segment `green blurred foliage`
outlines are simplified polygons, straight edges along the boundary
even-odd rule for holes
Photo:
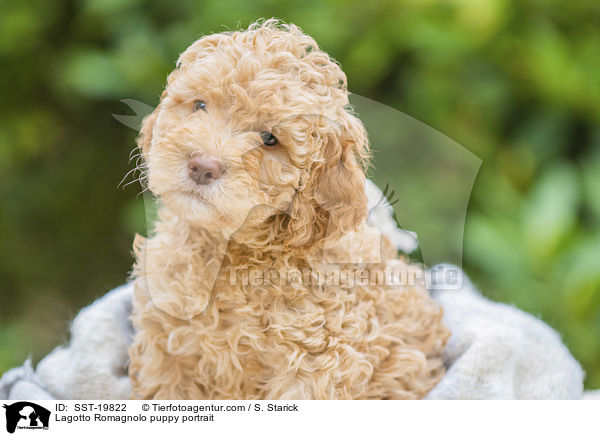
[[[429,124],[479,156],[484,161],[473,191],[465,230],[464,267],[484,293],[494,299],[509,302],[543,319],[558,330],[587,373],[587,388],[600,388],[600,4],[594,0],[563,2],[556,0],[469,0],[307,1],[180,0],[176,2],[132,0],[0,0],[0,71],[2,104],[0,108],[0,373],[31,355],[36,360],[67,337],[68,322],[78,309],[125,280],[130,267],[132,234],[145,230],[144,207],[136,186],[120,191],[116,186],[133,164],[127,164],[136,133],[115,121],[110,114],[128,112],[118,99],[129,98],[155,104],[178,54],[202,34],[242,27],[260,17],[276,16],[300,25],[343,65],[352,91],[393,107]],[[383,149],[375,158],[382,161],[390,158]]]

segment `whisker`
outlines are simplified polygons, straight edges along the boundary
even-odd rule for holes
[[[132,180],[124,185],[123,184],[123,189],[124,189],[128,186],[135,183],[140,182],[140,180],[136,178],[137,179]]]
[[[132,164],[132,161],[135,161],[134,168],[130,169],[124,176],[122,180],[118,183],[117,187],[124,189],[128,186],[137,182],[143,185],[144,181],[147,177],[147,168],[143,158],[142,152],[136,145],[129,154],[129,158],[128,163]],[[129,177],[133,177],[131,181],[127,181]],[[137,177],[134,176],[138,173]]]
[[[129,155],[130,159],[132,155],[137,152],[139,154],[141,154],[141,149],[137,146],[135,146],[131,151]]]
[[[137,170],[138,172],[138,167],[135,167],[127,172],[123,178],[119,183],[116,188],[120,188],[123,183],[127,179],[129,175],[134,174]],[[125,185],[124,184],[123,188],[128,185],[129,184]]]
[[[136,159],[136,162],[140,157],[141,159],[141,154],[136,154],[132,156],[131,155],[128,161],[128,163],[132,163],[130,162],[134,159]]]

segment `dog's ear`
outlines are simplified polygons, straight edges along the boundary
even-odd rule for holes
[[[152,134],[155,123],[160,105],[160,102],[159,104],[152,113],[144,117],[139,134],[137,138],[137,145],[141,150],[143,155],[146,155],[150,148],[152,140]],[[164,90],[161,96],[160,100],[161,102],[166,95],[168,91]]]
[[[309,238],[312,243],[325,238],[336,238],[347,232],[354,230],[367,216],[367,200],[364,186],[366,177],[364,168],[368,162],[369,152],[365,129],[360,121],[353,114],[345,113],[341,123],[335,123],[327,129],[328,133],[324,135],[320,132],[312,136],[317,138],[321,155],[315,167],[310,170],[306,184],[299,192],[293,207],[290,224],[296,228],[296,235],[301,229],[305,242]]]
[[[327,221],[326,237],[336,237],[344,233],[354,230],[367,215],[367,200],[364,186],[366,177],[364,168],[367,151],[367,142],[362,123],[354,118],[352,125],[342,126],[341,132],[329,136],[324,147],[325,163],[318,169],[315,179],[314,196],[317,206],[316,214],[325,214]]]

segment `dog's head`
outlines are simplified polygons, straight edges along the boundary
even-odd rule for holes
[[[146,161],[149,188],[169,210],[190,223],[229,234],[243,227],[252,227],[254,238],[279,239],[290,245],[301,246],[310,244],[327,236],[334,237],[355,228],[366,217],[366,198],[364,192],[364,168],[368,159],[368,143],[363,125],[348,106],[348,94],[345,75],[337,63],[318,47],[315,41],[295,26],[268,20],[251,25],[248,30],[208,35],[193,43],[179,58],[176,69],[170,75],[158,106],[144,121],[138,142]]]

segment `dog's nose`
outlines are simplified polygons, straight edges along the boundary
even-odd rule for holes
[[[188,176],[196,183],[202,185],[208,184],[222,175],[222,164],[219,162],[205,155],[199,154],[193,154],[188,163]]]

